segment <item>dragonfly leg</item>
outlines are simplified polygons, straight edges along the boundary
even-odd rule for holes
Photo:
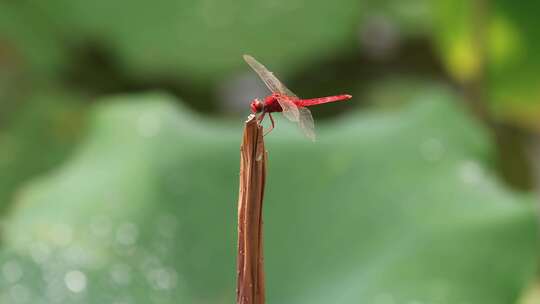
[[[258,117],[258,121],[259,125],[262,125],[262,122],[267,112],[261,112],[263,113],[259,116]],[[263,132],[263,136],[267,134],[269,132],[267,131],[265,132]],[[271,118],[270,114],[269,115]]]
[[[266,114],[266,112],[264,112],[259,116],[258,117],[258,123],[261,124]]]
[[[275,123],[271,114],[272,113],[268,113],[269,116],[271,121],[271,128],[269,128],[269,129],[265,131],[263,135],[267,135],[269,133],[274,129],[275,125]]]

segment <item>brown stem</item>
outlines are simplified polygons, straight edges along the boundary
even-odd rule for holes
[[[264,147],[263,128],[259,125],[255,116],[251,114],[245,124],[243,138],[241,146],[239,199],[238,200],[238,246],[237,269],[237,304],[264,304],[265,299],[263,253],[263,234],[262,209],[265,183],[267,154]]]

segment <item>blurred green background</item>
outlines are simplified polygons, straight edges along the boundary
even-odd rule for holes
[[[31,1],[1,0],[0,4],[0,303],[101,303],[122,304],[151,303],[235,303],[236,258],[236,203],[238,188],[239,142],[250,99],[268,94],[263,84],[242,60],[242,54],[250,54],[269,67],[300,97],[314,97],[345,93],[353,94],[352,101],[313,108],[319,140],[314,144],[301,137],[295,126],[278,117],[277,128],[266,138],[269,160],[265,205],[265,253],[268,303],[473,304],[540,304],[537,269],[538,253],[537,203],[540,186],[540,58],[540,29],[537,15],[540,5],[534,1],[484,0],[450,0],[220,1],[216,0],[96,1],[63,0]]]

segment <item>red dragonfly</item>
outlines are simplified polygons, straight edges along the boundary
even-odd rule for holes
[[[282,112],[287,119],[293,122],[297,122],[304,135],[314,141],[315,140],[314,123],[312,115],[310,111],[307,107],[326,103],[349,100],[352,96],[347,94],[308,99],[301,99],[292,92],[279,81],[269,70],[250,55],[243,55],[244,59],[258,75],[272,93],[262,101],[256,98],[250,103],[251,111],[255,114],[259,114],[259,121],[260,123],[268,112],[272,124],[271,128],[265,132],[266,136],[275,126],[271,113],[276,112]]]

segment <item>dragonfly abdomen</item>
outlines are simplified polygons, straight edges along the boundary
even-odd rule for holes
[[[298,105],[306,107],[308,106],[312,106],[326,103],[340,101],[344,101],[349,99],[353,96],[346,94],[342,94],[344,95],[338,95],[325,97],[309,99],[302,99],[298,101]]]

